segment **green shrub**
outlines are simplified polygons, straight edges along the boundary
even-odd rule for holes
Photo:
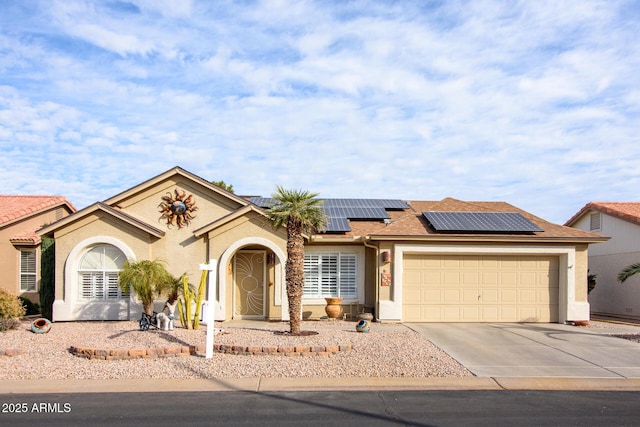
[[[40,308],[39,304],[33,302],[27,298],[20,296],[18,297],[22,304],[25,308],[27,316],[32,315],[37,315],[41,314]]]
[[[17,328],[20,323],[19,318],[25,315],[26,310],[18,297],[0,288],[0,331],[4,331]]]

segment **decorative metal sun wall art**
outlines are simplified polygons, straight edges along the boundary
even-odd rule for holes
[[[161,219],[166,218],[166,223],[169,228],[172,225],[177,225],[178,229],[188,225],[195,216],[193,214],[197,209],[193,195],[188,195],[187,197],[186,191],[180,191],[175,188],[173,195],[169,192],[163,197],[160,206]]]

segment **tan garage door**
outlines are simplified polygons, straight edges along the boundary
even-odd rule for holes
[[[413,254],[405,254],[403,264],[403,322],[558,322],[558,258],[551,256],[533,256],[469,255],[461,256]]]

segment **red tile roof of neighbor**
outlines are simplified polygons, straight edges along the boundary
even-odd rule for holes
[[[586,205],[570,219],[564,224],[570,226],[583,215],[583,214],[589,210],[596,210],[621,219],[640,225],[640,202],[591,202]]]
[[[77,210],[64,196],[42,196],[20,195],[0,195],[0,227],[8,225],[19,220],[60,205],[67,205],[72,212]],[[40,237],[36,234],[35,230],[24,230],[19,232],[10,238],[12,243],[35,244],[40,243]]]

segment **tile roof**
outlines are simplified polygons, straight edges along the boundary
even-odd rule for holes
[[[20,195],[0,195],[0,227],[7,226],[15,222],[54,207],[62,205],[67,205],[73,211],[77,210],[64,196],[42,196]],[[40,243],[40,236],[34,230],[23,230],[10,237],[10,242],[14,244],[31,245],[36,245]]]
[[[621,219],[640,225],[640,202],[591,202],[586,205],[564,224],[566,225],[570,225],[574,223],[585,213],[590,210],[596,210]]]
[[[40,196],[18,195],[0,195],[0,226],[31,215],[54,206],[66,203],[75,211],[75,207],[63,196]]]

